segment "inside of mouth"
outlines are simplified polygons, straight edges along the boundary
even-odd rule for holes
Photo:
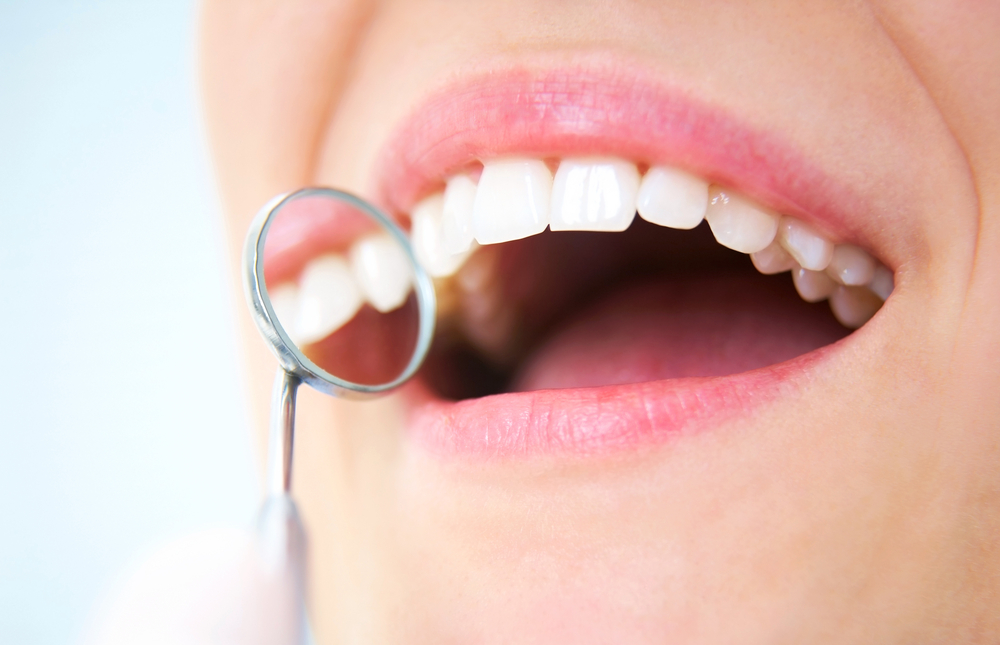
[[[424,383],[443,399],[458,400],[508,392],[632,383],[672,378],[722,376],[778,364],[834,342],[851,332],[833,317],[826,303],[805,303],[786,276],[760,275],[747,256],[727,250],[717,243],[705,222],[690,232],[666,228],[636,218],[626,232],[612,233],[550,231],[524,239],[481,247],[457,275],[439,285],[440,308],[437,337],[421,373]]]

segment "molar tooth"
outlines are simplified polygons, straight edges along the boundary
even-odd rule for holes
[[[299,291],[297,285],[289,282],[278,285],[273,289],[268,288],[268,294],[271,304],[279,323],[289,336],[293,342],[299,343],[296,332],[296,315],[299,304]]]
[[[668,167],[657,166],[649,169],[642,179],[637,198],[637,209],[640,216],[647,221],[658,225],[676,229],[689,230],[699,225],[704,218],[708,204],[709,188],[707,182],[695,176],[680,170]]]
[[[709,201],[705,217],[717,241],[724,246],[743,253],[752,253],[764,250],[774,239],[778,225],[778,217],[766,211],[738,193],[712,185],[710,190]]]
[[[795,288],[801,297],[808,302],[818,302],[828,297],[838,285],[826,274],[822,272],[805,269],[800,267],[797,267],[792,270],[792,275]]]
[[[874,276],[876,263],[870,254],[859,247],[849,244],[837,244],[834,250],[832,258],[826,270],[829,275],[842,285],[853,286],[860,286],[868,284]]]
[[[353,244],[350,253],[351,268],[355,279],[366,300],[378,311],[384,313],[397,309],[405,302],[410,291],[412,277],[409,260],[400,244],[385,234],[367,236]]]
[[[433,277],[445,277],[455,273],[468,256],[468,252],[456,255],[449,252],[443,247],[442,230],[442,220],[444,201],[442,193],[437,193],[426,198],[415,206],[411,215],[412,224],[411,237],[415,255],[422,266]]]
[[[638,170],[634,164],[614,159],[563,159],[555,175],[552,191],[550,229],[554,231],[572,230],[616,232],[626,230],[634,219],[636,208],[636,198],[640,180]]]
[[[864,287],[838,285],[829,298],[829,304],[836,318],[845,326],[851,328],[859,328],[871,318],[882,305],[882,300],[868,288]]]
[[[764,249],[760,251],[750,254],[751,259],[754,265],[760,273],[767,275],[771,275],[790,270],[796,266],[796,262],[788,252],[776,241],[774,241]]]
[[[877,296],[884,301],[888,299],[894,289],[894,278],[893,274],[888,268],[883,265],[879,264],[875,269],[871,280],[867,287]]]
[[[540,233],[548,226],[553,177],[545,162],[535,159],[516,158],[485,162],[476,193],[473,210],[473,230],[475,239],[481,244],[495,244],[523,238]]]
[[[460,254],[468,251],[474,239],[473,228],[473,210],[476,193],[476,183],[467,175],[461,174],[449,179],[444,194],[442,228],[443,247],[452,254]]]
[[[353,279],[349,265],[340,254],[329,254],[312,260],[304,269],[299,282],[299,299],[295,329],[296,343],[312,343],[324,338],[350,320],[362,305],[362,296]]]
[[[784,216],[780,222],[778,232],[778,239],[782,246],[788,251],[801,267],[814,271],[822,271],[827,267],[833,255],[834,245],[819,234],[809,225],[794,217]]]

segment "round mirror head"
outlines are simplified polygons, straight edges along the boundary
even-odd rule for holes
[[[262,210],[249,231],[244,256],[246,292],[256,323],[284,368],[317,389],[336,395],[358,396],[373,395],[398,387],[416,372],[427,352],[433,333],[435,305],[432,281],[416,261],[405,233],[381,211],[348,193],[326,188],[307,188],[276,198]]]

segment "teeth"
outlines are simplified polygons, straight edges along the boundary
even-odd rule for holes
[[[426,271],[433,277],[446,277],[455,273],[467,257],[468,253],[455,255],[444,248],[442,232],[442,221],[444,206],[444,200],[441,192],[426,198],[415,206],[411,215],[412,224],[411,237],[415,255]]]
[[[830,306],[836,318],[845,326],[851,328],[858,328],[868,321],[878,310],[882,304],[882,300],[870,290],[864,287],[846,286],[838,285],[830,296]]]
[[[834,249],[833,244],[822,237],[809,226],[796,218],[786,216],[781,218],[778,233],[778,239],[780,243],[792,256],[801,267],[814,271],[823,271],[830,262]]]
[[[290,283],[284,283],[268,290],[268,294],[274,311],[279,323],[294,342],[298,343],[296,331],[296,315],[298,306],[299,292],[297,285]]]
[[[634,164],[612,159],[563,159],[554,178],[552,190],[550,229],[557,232],[569,230],[614,232],[626,230],[634,219],[636,208],[636,198],[640,180],[638,170]]]
[[[798,267],[792,270],[792,274],[794,285],[800,296],[807,302],[817,302],[827,298],[834,290],[838,285],[825,273]]]
[[[708,183],[697,177],[676,169],[665,167],[652,167],[647,172],[641,182],[637,198],[637,209],[640,216],[648,222],[671,228],[686,230],[695,228],[704,219],[708,203]]]
[[[473,210],[473,230],[475,239],[481,244],[495,244],[519,239],[540,233],[548,226],[553,177],[546,164],[540,160],[526,159],[506,159],[485,163],[476,192]]]
[[[876,264],[872,256],[862,249],[856,246],[848,244],[839,244],[835,248],[830,262],[826,269],[827,273],[838,282],[843,285],[852,286],[866,285],[873,280]]]
[[[457,175],[448,181],[444,194],[442,227],[443,247],[449,252],[457,255],[468,251],[474,239],[473,228],[473,210],[476,192],[476,185],[468,175]]]
[[[365,299],[378,311],[384,313],[397,309],[405,302],[410,291],[412,278],[410,264],[405,252],[398,242],[386,235],[373,235],[358,241],[351,247],[350,262],[354,277]]]
[[[763,210],[744,197],[734,192],[712,185],[705,218],[708,222],[717,241],[724,246],[743,253],[752,253],[764,250],[773,240],[778,228],[778,217]]]
[[[890,296],[894,289],[894,277],[891,271],[885,266],[880,264],[875,268],[873,277],[868,286],[872,292],[884,301]]]
[[[873,301],[887,299],[894,288],[893,273],[858,246],[847,244],[834,245],[808,224],[796,218],[776,214],[738,192],[711,184],[686,172],[666,166],[653,166],[641,177],[635,164],[614,158],[586,157],[561,159],[554,178],[547,164],[539,159],[509,158],[484,162],[478,183],[465,173],[450,178],[443,193],[434,194],[418,204],[411,214],[413,247],[419,261],[434,278],[456,278],[439,282],[439,312],[463,313],[470,340],[480,327],[493,325],[503,337],[512,322],[502,320],[508,312],[498,291],[479,284],[496,270],[482,271],[465,261],[486,252],[480,245],[491,245],[528,237],[545,231],[624,231],[637,215],[656,225],[685,230],[697,227],[705,219],[719,244],[749,255],[756,269],[766,275],[791,270],[796,290],[805,301],[816,302],[829,298],[835,315],[844,325],[858,327],[874,314]],[[413,278],[396,263],[392,279],[375,277],[378,254],[374,252],[365,269],[354,269],[365,298],[381,311],[391,310],[404,302]]]
[[[774,241],[764,249],[750,255],[752,262],[759,272],[766,275],[771,275],[790,270],[796,266],[796,262],[778,242]]]
[[[331,254],[316,258],[306,266],[299,280],[299,297],[295,327],[295,342],[307,344],[321,340],[350,320],[363,304],[362,296],[354,281],[349,265],[341,255]]]

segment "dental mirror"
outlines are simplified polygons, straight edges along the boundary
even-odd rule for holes
[[[406,234],[383,212],[351,194],[328,188],[307,188],[274,198],[258,213],[247,234],[243,257],[244,290],[254,321],[279,363],[273,394],[267,473],[267,498],[258,520],[258,533],[269,562],[296,580],[295,604],[301,608],[304,538],[297,511],[290,494],[296,391],[301,382],[336,397],[363,399],[383,395],[405,383],[421,365],[432,341],[436,306],[432,280],[416,260]],[[302,634],[297,634],[288,642],[299,642]]]

